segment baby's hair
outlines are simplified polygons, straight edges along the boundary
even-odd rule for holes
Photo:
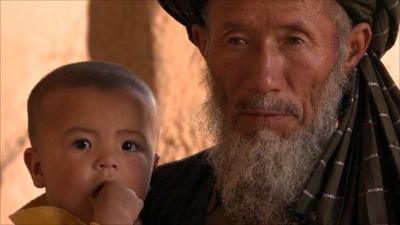
[[[106,62],[96,61],[88,61],[64,65],[52,71],[39,81],[30,93],[28,100],[28,133],[32,145],[34,145],[35,134],[40,112],[41,103],[44,97],[50,92],[55,89],[68,88],[91,87],[104,90],[121,89],[125,88],[134,90],[145,96],[150,101],[149,104],[153,104],[155,100],[153,93],[143,80],[136,75],[134,73],[119,65]]]

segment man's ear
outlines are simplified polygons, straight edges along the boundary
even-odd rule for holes
[[[350,33],[349,37],[347,41],[347,54],[345,62],[344,67],[346,74],[349,74],[354,67],[356,67],[357,64],[363,56],[367,50],[372,39],[372,31],[370,25],[366,23],[359,23],[353,27]]]
[[[156,154],[155,152],[153,164],[153,168],[154,170],[157,166],[159,162],[160,157],[157,152]]]
[[[208,47],[208,43],[209,41],[207,28],[204,26],[200,26],[202,25],[194,24],[191,29],[192,33],[192,36],[194,44],[197,46],[204,58],[206,56]]]
[[[45,178],[42,170],[42,166],[39,158],[36,149],[32,148],[27,148],[24,153],[24,161],[26,166],[29,171],[32,178],[33,182],[36,187],[41,188],[45,187]]]

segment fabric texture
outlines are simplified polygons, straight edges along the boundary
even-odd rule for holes
[[[40,206],[38,207],[27,208],[19,210],[10,216],[12,222],[17,225],[24,225],[28,224],[35,225],[55,225],[60,224],[66,225],[64,224],[73,225],[87,225],[85,223],[70,213],[60,208],[49,206]]]
[[[373,39],[370,45],[370,50],[380,57],[389,49],[395,44],[399,29],[400,11],[400,0],[337,0],[342,6],[346,11],[349,16],[352,20],[355,25],[362,22],[366,22],[371,25],[373,33]]]
[[[185,159],[160,166],[154,172],[152,178],[150,191],[146,199],[144,207],[141,213],[143,224],[156,225],[200,225],[204,224],[207,216],[208,208],[211,199],[214,192],[215,180],[213,170],[209,164],[207,159],[209,149]]]
[[[400,224],[400,149],[399,145],[400,133],[400,92],[375,54],[371,52],[361,60],[358,66],[358,73],[353,76],[351,93],[348,99],[348,105],[344,116],[340,122],[340,126],[331,139],[328,147],[312,174],[303,193],[296,202],[293,211],[304,217],[306,221],[314,221],[318,224]]]
[[[354,23],[366,22],[371,25],[373,33],[373,39],[366,54],[357,66],[357,71],[351,77],[351,91],[344,99],[344,113],[340,121],[340,126],[331,139],[329,146],[325,151],[310,178],[302,194],[290,209],[293,214],[300,217],[303,224],[338,224],[342,225],[353,224],[400,224],[400,96],[400,92],[383,65],[380,60],[384,53],[394,45],[399,30],[400,8],[400,0],[338,0]],[[194,24],[203,24],[200,12],[205,0],[158,0],[163,8],[172,16],[187,27],[189,36],[191,38],[190,28]]]

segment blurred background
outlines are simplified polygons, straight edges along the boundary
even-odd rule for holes
[[[124,65],[139,74],[151,87],[156,94],[159,102],[161,118],[161,130],[158,148],[162,163],[182,158],[212,145],[211,140],[202,129],[202,120],[201,105],[206,96],[202,82],[205,66],[201,56],[187,38],[185,29],[165,13],[154,0],[76,1],[12,1],[0,0],[1,32],[0,42],[1,54],[0,62],[1,82],[1,123],[0,138],[1,142],[0,161],[1,170],[0,191],[0,224],[11,224],[7,216],[44,191],[34,187],[28,172],[23,163],[23,151],[29,144],[27,128],[26,103],[30,90],[45,74],[63,64],[85,60],[106,60]],[[399,59],[400,51],[398,39],[396,46],[384,56],[383,60],[394,80],[399,86]]]

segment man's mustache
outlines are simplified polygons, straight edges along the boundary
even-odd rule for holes
[[[241,112],[250,110],[254,110],[262,112],[282,114],[291,115],[301,120],[303,119],[303,112],[302,107],[298,104],[292,101],[274,96],[270,96],[269,94],[255,94],[247,98],[243,99],[236,104],[235,103],[234,110],[237,112]]]

